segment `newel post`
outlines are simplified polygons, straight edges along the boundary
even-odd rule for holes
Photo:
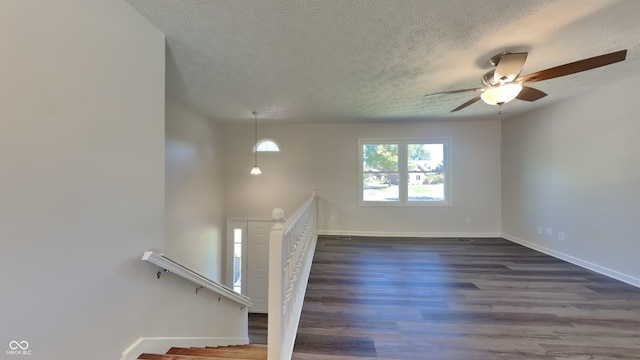
[[[283,288],[283,232],[284,210],[280,208],[274,208],[272,212],[273,223],[269,237],[269,275],[268,298],[268,336],[267,340],[268,346],[268,360],[280,359],[284,328],[282,318],[283,320],[284,293]]]
[[[283,209],[279,208],[274,208],[272,211],[272,220],[274,221],[274,225],[272,226],[272,230],[282,230],[283,228],[282,222],[283,223],[284,222],[284,218],[285,214]]]

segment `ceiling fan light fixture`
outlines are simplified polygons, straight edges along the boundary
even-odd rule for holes
[[[516,98],[522,90],[523,86],[518,83],[513,83],[511,84],[505,84],[489,88],[482,93],[480,97],[486,103],[490,105],[501,105],[509,102]]]

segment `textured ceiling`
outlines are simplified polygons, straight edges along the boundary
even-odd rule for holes
[[[260,119],[275,121],[349,121],[426,120],[448,118],[496,117],[498,108],[478,102],[454,114],[449,111],[476,95],[471,93],[422,97],[427,93],[481,86],[480,77],[491,68],[487,61],[492,55],[505,51],[529,51],[522,75],[562,64],[622,49],[629,49],[626,61],[590,71],[537,83],[532,86],[548,93],[547,97],[532,103],[516,100],[503,106],[503,117],[508,117],[629,76],[640,74],[640,0],[417,0],[413,1],[333,0],[126,0],[167,36],[167,95],[216,120],[226,122],[252,120],[252,110],[258,111]]]

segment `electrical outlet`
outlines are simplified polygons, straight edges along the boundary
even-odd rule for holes
[[[468,224],[472,224],[470,223],[472,222],[471,217],[466,217],[465,221],[467,225]]]
[[[335,216],[331,215],[333,216],[330,216],[330,222],[332,222],[332,223],[336,221],[336,220]]]
[[[537,225],[537,234],[541,235],[545,234],[544,233],[543,227],[539,225],[538,227]]]
[[[546,234],[548,237],[552,237],[553,235],[553,229],[550,227],[546,227]]]
[[[565,233],[560,231],[557,234],[558,240],[563,241],[565,241]]]

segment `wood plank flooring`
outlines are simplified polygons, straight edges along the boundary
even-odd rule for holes
[[[542,359],[546,360],[591,359],[640,359],[640,289],[595,273],[502,239],[353,238],[348,240],[320,236],[312,268],[293,356],[294,360],[417,359],[458,360]]]

